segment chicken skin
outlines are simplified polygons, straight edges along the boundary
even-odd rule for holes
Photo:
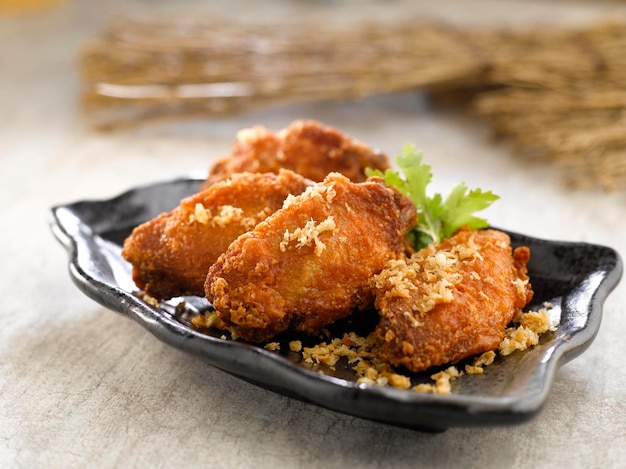
[[[263,342],[288,329],[313,333],[336,320],[373,305],[374,296],[369,286],[370,277],[380,272],[387,261],[405,256],[404,234],[416,223],[415,207],[408,198],[375,178],[362,183],[354,183],[338,173],[333,173],[298,196],[288,198],[283,208],[237,239],[209,270],[205,287],[207,298],[213,305],[222,321],[244,339],[255,342]]]
[[[122,255],[133,267],[133,279],[138,287],[156,299],[164,299],[184,295],[204,296],[204,283],[210,267],[238,236],[251,229],[281,207],[288,196],[299,194],[314,183],[288,170],[282,170],[277,173],[250,173],[234,174],[231,178],[212,185],[203,191],[182,200],[178,207],[136,227],[124,243]]]
[[[334,129],[309,120],[298,120],[279,132],[272,132],[261,126],[239,131],[231,153],[216,163],[210,170],[205,186],[228,177],[233,173],[244,172],[277,172],[281,168],[289,169],[317,182],[322,181],[330,172],[339,172],[355,182],[363,182],[366,178],[364,171],[367,167],[383,171],[391,166],[386,155],[350,138]]]
[[[456,362],[473,355],[496,349],[504,336],[505,328],[517,312],[531,300],[533,293],[528,280],[526,265],[530,255],[528,247],[520,247],[512,251],[508,234],[495,230],[478,231],[466,229],[445,240],[438,246],[431,245],[417,252],[410,259],[390,261],[382,272],[371,280],[376,293],[376,305],[381,318],[375,332],[381,359],[395,366],[401,365],[414,372],[421,371],[433,366]]]

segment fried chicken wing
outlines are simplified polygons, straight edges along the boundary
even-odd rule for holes
[[[283,208],[237,239],[209,270],[206,283],[206,295],[217,311],[220,319],[246,340],[262,342],[287,329],[309,332],[314,332],[340,318],[373,305],[373,295],[368,285],[370,277],[379,272],[388,261],[405,255],[404,235],[416,222],[416,208],[407,197],[387,186],[377,178],[361,183],[353,183],[340,174],[333,173],[298,196],[289,198]]]
[[[383,171],[390,166],[386,155],[350,138],[334,129],[309,120],[298,120],[279,132],[272,132],[261,126],[242,130],[238,134],[231,153],[216,163],[211,169],[205,186],[239,172],[277,172],[281,168],[289,169],[317,182],[322,181],[330,172],[339,172],[355,182],[363,182],[366,178],[364,168],[379,169]]]
[[[289,170],[282,170],[277,173],[250,173],[234,174],[231,178],[212,185],[203,191],[182,200],[177,208],[135,228],[124,244],[122,256],[133,265],[133,278],[137,286],[153,297],[160,299],[183,295],[193,295],[204,296],[204,284],[209,268],[228,247],[232,241],[280,208],[287,196],[302,193],[312,182]]]
[[[416,253],[409,260],[393,260],[372,281],[376,294],[376,306],[382,316],[375,332],[380,349],[380,358],[393,365],[402,365],[415,372],[424,370],[432,366],[453,363],[473,355],[496,349],[504,336],[505,328],[517,312],[531,300],[533,293],[527,274],[526,264],[530,255],[528,248],[521,247],[512,252],[508,235],[498,230],[477,231],[466,229],[443,241],[438,247],[430,246]]]

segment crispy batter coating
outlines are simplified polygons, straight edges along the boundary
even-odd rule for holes
[[[373,305],[373,295],[368,284],[371,277],[382,269],[386,262],[405,255],[404,235],[416,222],[415,208],[408,198],[375,178],[362,183],[353,183],[340,174],[333,173],[298,196],[288,198],[283,208],[237,239],[209,270],[206,283],[206,296],[216,309],[221,320],[248,341],[263,342],[288,329],[309,332],[314,332],[340,318]]]
[[[289,169],[317,182],[322,181],[330,172],[339,172],[355,182],[363,182],[366,178],[364,172],[365,168],[385,170],[390,166],[386,155],[352,139],[339,131],[310,120],[297,120],[288,127],[278,132],[272,132],[261,126],[242,130],[238,134],[231,153],[216,163],[210,170],[206,185],[227,178],[233,173],[244,172],[277,172],[281,168]]]
[[[533,293],[528,279],[526,266],[530,253],[528,247],[521,247],[512,252],[508,235],[498,230],[475,231],[467,229],[442,242],[438,247],[430,246],[416,253],[408,260],[392,260],[381,273],[371,280],[376,292],[376,302],[381,318],[375,332],[380,348],[380,358],[393,365],[402,365],[415,372],[424,370],[432,366],[453,363],[473,355],[496,349],[504,336],[505,328],[515,314],[531,300]]]
[[[283,170],[278,173],[245,173],[232,175],[230,179],[217,183],[198,193],[182,200],[177,208],[135,228],[124,244],[122,256],[133,265],[133,278],[137,286],[153,297],[160,299],[183,295],[193,295],[204,296],[204,284],[209,268],[237,237],[252,228],[280,208],[287,196],[302,193],[312,182],[289,170]]]

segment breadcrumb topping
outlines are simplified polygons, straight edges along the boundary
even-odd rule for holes
[[[151,306],[156,307],[160,306],[159,305],[159,300],[153,297],[142,291],[140,291],[135,293],[135,297],[136,296]]]
[[[555,331],[556,325],[551,323],[549,315],[545,308],[538,311],[530,311],[522,313],[519,318],[514,319],[519,325],[507,328],[505,331],[505,336],[499,347],[499,355],[506,356],[517,350],[522,351],[539,343],[539,336],[548,331]]]
[[[324,221],[317,223],[312,219],[306,222],[305,227],[297,228],[292,232],[286,230],[279,245],[281,252],[285,252],[292,241],[296,242],[294,248],[301,248],[305,246],[313,246],[315,255],[320,256],[326,246],[318,237],[325,232],[331,232],[336,229],[336,225],[333,216],[328,216]]]
[[[216,311],[209,311],[200,315],[194,316],[191,320],[192,325],[198,328],[202,328],[206,329],[211,328],[216,328],[222,330],[226,329],[223,323],[219,318]]]
[[[296,352],[298,352],[302,351],[302,342],[299,340],[289,341],[289,347],[290,351],[298,353]]]
[[[466,262],[478,255],[476,248],[469,245],[460,245],[448,250],[438,250],[433,244],[413,254],[409,259],[390,260],[386,265],[382,272],[372,278],[372,286],[380,291],[384,291],[385,297],[420,298],[413,304],[412,311],[424,314],[432,310],[437,304],[451,302],[453,298],[453,287],[462,281],[462,277],[458,270],[457,264],[462,261]],[[414,324],[419,326],[419,321]]]
[[[512,281],[512,282],[515,287],[517,291],[517,294],[521,297],[525,297],[529,282],[528,278],[525,279],[517,278],[513,280]]]
[[[344,334],[343,338],[336,338],[327,343],[326,341],[312,347],[304,347],[302,350],[303,362],[309,366],[323,364],[333,369],[339,360],[344,357],[358,376],[357,384],[365,384],[389,385],[401,389],[408,389],[411,384],[410,378],[394,372],[389,365],[377,359],[375,350],[376,346],[375,338],[372,333],[366,337],[362,337],[353,332]]]
[[[189,223],[193,223],[197,221],[202,224],[207,224],[212,217],[211,210],[207,209],[200,203],[196,203],[194,209],[194,213],[189,216]]]
[[[223,228],[225,226],[230,223],[238,222],[242,221],[243,209],[229,205],[225,205],[220,207],[219,208],[219,214],[215,216],[211,219],[212,224],[217,225]]]
[[[288,348],[292,352],[301,354],[303,364],[313,367],[323,365],[333,370],[341,359],[345,359],[357,376],[357,384],[370,385],[389,386],[399,389],[409,389],[413,391],[441,395],[452,394],[452,382],[466,375],[484,374],[484,368],[493,364],[498,354],[505,356],[517,350],[523,350],[537,344],[540,335],[546,332],[555,330],[556,324],[551,323],[547,309],[553,306],[545,302],[543,310],[522,312],[514,319],[514,325],[508,328],[505,337],[497,351],[488,351],[477,356],[461,370],[455,364],[430,376],[431,382],[424,382],[413,385],[411,377],[397,372],[388,364],[378,359],[377,344],[373,332],[364,338],[354,332],[345,333],[341,338],[334,338],[310,347],[303,347],[302,340],[293,340],[288,343]],[[215,328],[221,330],[228,330],[213,310],[194,316],[191,321],[193,326],[200,328]],[[281,351],[280,342],[270,342],[265,345],[265,349],[273,351]],[[150,302],[151,297],[137,293],[144,300]],[[231,332],[231,339],[237,338]],[[227,339],[223,334],[222,339]]]
[[[435,374],[430,377],[435,381],[434,388],[432,392],[436,394],[446,395],[451,393],[451,381],[456,379],[462,375],[462,373],[455,366],[451,366],[446,369]]]
[[[214,216],[211,211],[200,203],[196,203],[194,209],[193,213],[189,215],[189,223],[198,222],[202,224],[209,224],[223,228],[228,224],[237,223],[249,230],[255,227],[258,221],[263,220],[267,215],[266,210],[261,211],[257,214],[258,220],[253,217],[243,217],[244,212],[242,208],[237,207],[230,205],[223,205],[218,208],[218,214]]]
[[[465,372],[468,374],[482,374],[484,371],[484,366],[491,365],[494,361],[497,354],[493,351],[487,351],[475,358],[472,364],[470,366],[469,364],[465,366]]]
[[[296,199],[300,201],[309,199],[318,198],[324,201],[328,204],[331,204],[336,195],[335,185],[334,183],[326,184],[318,183],[306,188],[304,192],[296,196],[289,194],[283,203],[283,209],[287,208],[293,204]]]
[[[366,337],[362,337],[351,331],[342,337],[322,342],[312,347],[301,348],[301,342],[297,340],[289,344],[292,351],[302,351],[302,363],[312,366],[322,364],[333,370],[339,361],[344,357],[358,377],[357,384],[363,384],[387,386],[440,395],[446,395],[452,393],[452,382],[464,375],[484,374],[484,368],[493,364],[497,356],[496,351],[487,351],[473,358],[472,362],[465,365],[462,371],[455,366],[451,366],[430,376],[431,382],[412,385],[410,377],[396,372],[390,365],[378,359],[377,345],[373,332]],[[519,326],[507,328],[507,335],[499,346],[498,353],[504,357],[516,350],[522,350],[538,343],[539,335],[555,329],[557,324],[551,324],[547,309],[536,311],[521,312],[515,319]],[[545,307],[553,307],[546,302]],[[291,347],[294,342],[299,345]]]

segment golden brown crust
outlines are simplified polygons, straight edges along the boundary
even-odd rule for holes
[[[454,236],[443,241],[438,247],[430,246],[413,255],[410,260],[390,262],[382,273],[372,280],[376,293],[376,306],[382,316],[376,330],[381,359],[395,366],[402,365],[415,372],[424,370],[432,366],[450,363],[497,348],[503,338],[506,327],[516,313],[532,299],[532,290],[528,280],[526,265],[530,255],[527,247],[521,247],[512,252],[508,235],[498,230],[462,230]]]
[[[405,196],[377,181],[354,184],[340,174],[331,174],[324,181],[309,188],[301,195],[289,198],[282,209],[236,240],[211,268],[206,283],[206,295],[218,312],[220,319],[245,339],[258,342],[264,341],[287,329],[314,332],[340,318],[348,316],[356,309],[370,307],[374,299],[368,284],[370,277],[379,272],[387,261],[402,255],[404,250],[403,236],[416,222],[415,206]]]
[[[263,174],[242,173],[234,175],[229,179],[212,185],[208,188],[190,197],[183,199],[177,208],[137,227],[125,241],[122,256],[133,265],[133,278],[137,286],[151,296],[160,299],[183,295],[193,295],[204,296],[204,282],[209,268],[228,247],[232,241],[280,208],[288,195],[301,193],[311,182],[286,169],[276,174],[267,173]]]
[[[339,172],[355,182],[363,182],[366,178],[364,170],[369,167],[373,169],[385,170],[390,166],[386,155],[363,144],[330,127],[324,126],[317,122],[309,120],[297,120],[288,127],[278,132],[272,132],[260,126],[240,131],[230,154],[217,162],[211,169],[205,186],[228,177],[233,173],[244,172],[277,172],[281,168],[289,169],[317,182],[322,181],[330,172]]]

